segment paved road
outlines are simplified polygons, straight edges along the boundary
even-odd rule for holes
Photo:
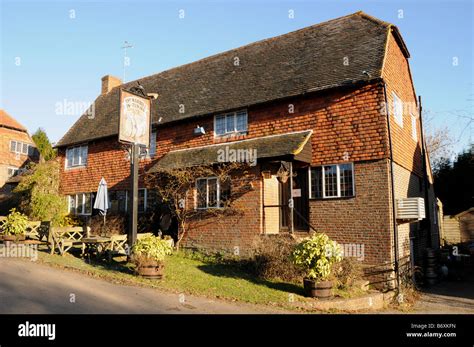
[[[418,314],[474,314],[474,268],[469,268],[465,270],[462,280],[444,280],[430,288],[423,289],[419,298],[409,313]],[[388,309],[381,313],[391,313],[400,314],[401,312],[394,309]]]
[[[452,280],[446,280],[426,290],[421,296],[420,300],[415,304],[414,309],[415,313],[429,313],[438,314],[442,313],[465,314],[474,314],[474,269],[470,269],[465,272],[463,279],[458,281]]]
[[[66,313],[140,313],[149,314],[166,313],[170,314],[211,313],[236,314],[255,313],[285,313],[284,311],[267,307],[216,300],[186,295],[184,304],[179,301],[183,298],[178,294],[166,293],[159,290],[112,283],[104,280],[92,278],[84,274],[58,269],[41,264],[12,258],[0,258],[0,313],[21,313],[26,314],[51,313],[55,314]],[[420,299],[415,305],[411,313],[455,313],[474,314],[474,274],[471,274],[461,282],[442,282],[421,295]],[[400,311],[389,309],[379,313],[401,313]]]
[[[44,314],[79,313],[141,313],[148,314],[167,313],[171,314],[208,313],[238,314],[249,313],[282,313],[269,308],[252,305],[240,304],[185,295],[185,303],[180,303],[181,295],[168,293],[152,289],[116,284],[77,273],[54,268],[44,265],[27,261],[3,257],[0,261],[0,313]]]

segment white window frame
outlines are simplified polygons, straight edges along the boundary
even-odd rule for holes
[[[394,118],[397,124],[402,128],[403,128],[403,103],[402,101],[395,92],[392,92],[392,106]]]
[[[220,181],[218,177],[214,176],[211,176],[207,177],[201,177],[196,179],[195,188],[195,209],[201,210],[212,209],[217,209],[224,208],[221,206],[220,193]],[[204,207],[198,207],[198,181],[200,181],[201,180],[206,180],[206,206]],[[212,180],[215,179],[217,183],[217,188],[216,186],[217,193],[216,206],[209,206],[209,180]]]
[[[14,167],[7,167],[7,174],[8,178],[14,177],[15,176],[19,174],[20,172],[20,168]],[[12,175],[11,173],[10,175],[10,171],[13,171]]]
[[[417,117],[415,115],[411,114],[410,113],[411,117],[412,135],[413,140],[416,142],[418,142],[418,136],[417,121]]]
[[[66,149],[65,164],[65,168],[68,169],[82,168],[87,166],[88,156],[88,145],[86,144],[87,145],[82,145],[78,146],[70,147]],[[74,152],[75,148],[79,150],[79,162],[78,164],[74,164]],[[71,152],[71,150],[73,154],[72,157],[72,163],[69,162],[69,157],[68,153]],[[85,160],[82,155],[85,147],[86,153]]]
[[[71,211],[71,197],[74,196],[75,200],[75,215],[82,215],[89,216],[92,214],[93,206],[93,193],[84,193],[68,194],[68,212],[70,215]],[[90,212],[85,212],[85,200],[86,194],[89,194],[90,198],[90,202],[91,208]],[[79,196],[81,196],[82,200],[82,210],[79,214],[77,211]]]
[[[140,213],[146,213],[148,207],[147,198],[148,200],[148,195],[147,188],[139,188],[138,191],[144,190],[144,210],[139,212]],[[129,202],[129,192],[128,190],[124,190],[125,192],[125,211],[123,212],[127,213],[128,212]]]
[[[311,166],[307,169],[309,170],[308,176],[309,182],[308,186],[309,192],[309,199],[329,199],[348,198],[352,198],[356,196],[355,180],[355,176],[354,163],[350,162],[351,163],[329,164],[315,166]],[[340,168],[341,165],[346,165],[351,164],[352,178],[352,195],[346,196],[341,196]],[[337,195],[333,196],[326,196],[325,179],[325,166],[336,166]],[[322,197],[312,197],[312,168],[318,168],[321,167],[322,181]]]
[[[220,114],[214,116],[214,136],[217,137],[223,137],[235,134],[246,134],[248,131],[248,113],[246,109],[242,109],[244,110],[238,110],[238,111]],[[237,130],[237,114],[243,113],[244,111],[245,113],[245,129],[243,130]],[[223,116],[225,125],[223,134],[217,134],[217,118],[218,118]],[[233,125],[234,123],[233,129],[229,130],[227,128],[227,117],[232,115],[233,119]]]
[[[34,154],[30,154],[30,148],[35,148],[34,146],[25,142],[14,140],[10,140],[10,146],[9,148],[10,152],[23,155],[31,156]],[[11,149],[13,141],[14,143],[15,141],[15,149],[14,151]],[[26,152],[23,151],[23,149],[26,144]],[[20,145],[20,150],[18,150],[18,146]]]

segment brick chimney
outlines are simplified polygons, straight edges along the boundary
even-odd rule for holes
[[[109,93],[114,87],[119,86],[122,84],[122,81],[118,78],[111,75],[107,75],[103,77],[102,78],[102,87],[101,94],[103,95]]]

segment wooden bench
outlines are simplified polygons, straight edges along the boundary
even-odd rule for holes
[[[6,216],[0,216],[0,232],[2,231],[4,222],[8,219],[7,218]]]
[[[25,237],[29,239],[32,239],[40,241],[40,229],[42,222],[40,221],[29,221],[27,227],[25,231]]]
[[[88,236],[90,231],[90,227],[85,228],[81,227],[52,227],[49,236],[49,242],[52,255],[55,251],[57,249],[62,256],[69,250],[76,245],[81,245],[83,253],[85,245],[82,241],[83,236]]]
[[[129,256],[127,240],[127,235],[112,235],[111,237],[111,241],[108,246],[106,250],[108,257],[108,261],[111,262],[114,256]]]

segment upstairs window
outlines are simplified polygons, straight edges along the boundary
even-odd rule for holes
[[[240,111],[219,115],[215,116],[214,125],[214,131],[216,136],[221,136],[233,134],[239,134],[246,133],[248,128],[247,111],[245,110]]]
[[[80,146],[69,148],[66,151],[66,168],[82,167],[86,166],[87,162],[88,150],[88,146],[86,145],[82,145],[84,146]]]
[[[415,117],[412,113],[411,117],[412,135],[413,140],[417,142],[418,141],[417,128],[417,122],[416,115]]]
[[[347,164],[329,165],[315,167],[310,169],[310,198],[332,198],[349,197],[354,196],[354,181],[353,166],[352,162]]]
[[[11,142],[10,140],[10,151],[17,154],[22,154],[32,156],[34,156],[36,148],[32,145],[23,142],[17,141],[12,140]]]
[[[393,102],[393,112],[395,120],[398,125],[403,128],[403,104],[401,99],[393,92],[392,94]]]
[[[156,137],[157,133],[156,132],[152,132],[150,136],[150,146],[148,152],[148,156],[150,157],[154,157],[156,153]]]
[[[140,147],[140,155],[141,157],[152,158],[155,156],[156,152],[156,132],[152,132],[150,135],[150,139],[149,146],[147,147]],[[127,154],[127,160],[130,160],[129,154]]]

